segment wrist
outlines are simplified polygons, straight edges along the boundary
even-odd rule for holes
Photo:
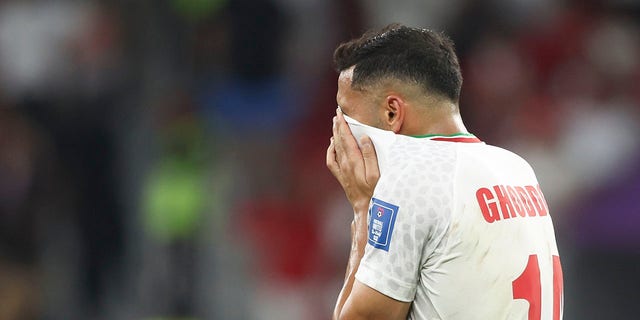
[[[362,201],[354,202],[352,205],[353,210],[355,215],[362,215],[366,217],[367,214],[369,209],[370,199],[365,200],[367,201]]]
[[[354,239],[358,239],[356,242],[364,246],[363,239],[367,239],[368,231],[368,217],[367,210],[360,209],[360,211],[354,211],[354,216],[352,222],[352,234],[354,237]]]
[[[364,252],[364,250],[368,236],[368,226],[366,220],[367,219],[361,220],[354,219],[351,224],[352,246],[352,251],[358,252],[358,257],[361,257]]]

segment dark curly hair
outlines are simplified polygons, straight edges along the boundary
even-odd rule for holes
[[[355,65],[352,83],[353,89],[361,89],[378,81],[387,78],[393,78],[418,84],[428,93],[444,96],[457,103],[459,99],[462,82],[462,77],[459,62],[455,53],[453,41],[444,34],[435,32],[427,29],[412,28],[399,24],[391,24],[381,29],[369,30],[359,38],[340,44],[334,52],[334,62],[338,73]]]

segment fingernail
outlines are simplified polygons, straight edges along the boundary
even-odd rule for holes
[[[371,140],[366,136],[364,136],[361,140],[361,142],[360,140],[362,146],[365,147],[370,147],[371,145]]]

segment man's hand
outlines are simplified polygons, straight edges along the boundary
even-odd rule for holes
[[[333,136],[327,152],[327,166],[332,173],[341,185],[344,191],[355,212],[366,212],[375,187],[380,176],[376,154],[373,144],[370,138],[365,136],[361,140],[361,149],[359,146],[342,114],[341,110],[337,108],[337,114],[333,119]]]
[[[333,119],[333,134],[330,145],[327,151],[327,166],[343,188],[347,197],[353,208],[354,218],[351,227],[351,235],[352,241],[351,250],[343,287],[339,295],[332,319],[342,319],[342,310],[350,296],[355,282],[355,276],[364,253],[367,240],[367,215],[369,204],[380,175],[375,150],[369,137],[363,137],[360,149],[342,113],[338,108],[337,114]]]

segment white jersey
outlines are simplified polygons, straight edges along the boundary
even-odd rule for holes
[[[366,126],[345,116],[356,138],[366,133],[371,137],[378,155],[381,174],[370,205],[368,243],[356,275],[357,280],[394,299],[412,303],[408,319],[435,319],[448,320],[493,319],[557,320],[562,318],[562,273],[551,218],[533,170],[525,160],[509,151],[483,143],[471,134],[419,138],[404,136]]]

